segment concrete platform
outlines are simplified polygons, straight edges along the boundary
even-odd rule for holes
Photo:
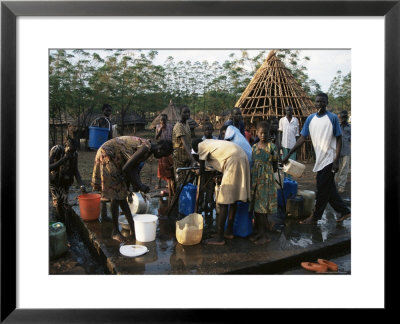
[[[156,241],[145,243],[132,240],[125,244],[135,244],[144,245],[150,250],[147,254],[134,258],[125,257],[119,253],[120,243],[111,239],[112,222],[100,223],[99,221],[85,222],[79,216],[79,205],[74,205],[73,209],[76,214],[75,222],[79,227],[81,233],[93,248],[112,274],[203,274],[207,275],[224,274],[278,274],[299,266],[301,261],[314,261],[318,258],[328,259],[333,256],[350,253],[351,245],[351,220],[347,220],[338,226],[335,220],[335,213],[328,208],[318,225],[300,225],[296,220],[287,218],[285,227],[279,232],[271,233],[272,242],[259,247],[246,238],[236,238],[232,240],[227,240],[225,246],[209,246],[202,243],[194,246],[184,246],[178,243],[175,238],[175,221],[164,217],[159,218],[157,228]],[[160,208],[165,208],[165,203],[158,198],[152,198],[149,212],[158,216]],[[209,238],[215,231],[212,218],[206,223],[203,234],[203,239]],[[122,234],[128,234],[125,230]]]

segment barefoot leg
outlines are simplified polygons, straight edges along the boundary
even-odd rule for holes
[[[125,216],[129,224],[130,228],[130,235],[133,236],[134,236],[135,231],[134,227],[134,223],[132,215],[128,204],[126,200],[119,200],[119,205],[124,213]]]
[[[112,199],[111,201],[111,205],[112,223],[112,238],[116,239],[118,238],[114,238],[114,236],[118,236],[118,234],[122,237],[119,230],[118,216],[119,212],[119,204],[118,200],[114,199]]]
[[[236,212],[237,208],[237,203],[232,203],[234,204],[229,205],[229,209],[228,220],[227,229],[226,229],[224,237],[227,238],[232,239],[234,238],[233,231],[233,226]]]
[[[113,230],[112,235],[112,239],[116,240],[122,243],[126,242],[126,240],[122,235],[120,232],[114,232]]]
[[[313,218],[313,215],[310,216],[302,221],[298,222],[301,224],[309,225],[313,225],[317,224],[317,220]]]
[[[217,214],[216,221],[217,233],[216,237],[206,241],[206,244],[213,244],[222,245],[225,243],[224,238],[224,231],[225,223],[227,215],[228,205],[224,204],[220,204],[220,212],[221,213]],[[218,244],[214,242],[219,242],[219,244]]]

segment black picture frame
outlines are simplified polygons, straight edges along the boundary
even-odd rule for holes
[[[388,250],[392,238],[397,236],[399,231],[399,201],[398,178],[399,154],[398,131],[400,103],[400,0],[387,1],[260,1],[125,1],[121,2],[103,1],[74,1],[70,2],[58,1],[1,1],[1,8],[1,321],[8,323],[78,323],[99,322],[103,323],[116,322],[120,323],[157,321],[158,322],[211,322],[225,321],[229,318],[234,319],[242,310],[214,310],[211,317],[210,310],[166,309],[159,310],[149,309],[134,310],[125,309],[16,309],[16,188],[16,97],[16,20],[18,16],[384,16],[385,22],[385,154],[385,309],[391,309],[395,302],[389,298],[398,282],[398,276],[389,264]],[[252,317],[265,316],[258,310],[252,310]]]

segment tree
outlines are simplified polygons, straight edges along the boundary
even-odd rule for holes
[[[335,76],[332,80],[328,91],[329,101],[329,105],[332,111],[338,113],[343,110],[351,111],[351,72],[350,72],[344,76],[342,75],[342,71],[338,70]]]

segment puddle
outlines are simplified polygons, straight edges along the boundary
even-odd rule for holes
[[[346,232],[350,233],[351,227],[351,221],[347,220],[340,224],[336,223],[336,220],[339,216],[329,205],[324,212],[323,216],[318,222],[317,226],[299,224],[297,219],[287,219],[285,228],[283,230],[279,241],[282,249],[305,248],[315,243],[325,242],[334,236]]]
[[[168,199],[164,197],[155,197],[150,200],[148,213],[158,216],[155,241],[149,242],[129,241],[125,244],[136,244],[146,246],[149,252],[139,257],[129,258],[122,256],[119,252],[119,243],[110,239],[112,223],[103,223],[95,222],[86,224],[91,234],[104,244],[107,250],[107,254],[118,264],[118,271],[122,274],[201,274],[208,273],[218,265],[218,271],[222,272],[237,261],[248,260],[249,255],[260,256],[264,257],[262,247],[256,247],[247,239],[238,238],[230,241],[226,246],[222,248],[220,253],[214,253],[215,247],[199,244],[192,246],[183,246],[176,241],[175,230],[175,224],[178,213],[177,208],[171,213],[170,217],[159,215],[165,215],[168,208]],[[275,241],[266,247],[274,253],[283,250],[305,249],[316,243],[326,242],[338,235],[349,233],[351,229],[349,220],[340,225],[336,224],[335,213],[327,209],[317,226],[299,225],[297,219],[291,218],[285,219],[284,214],[272,215],[269,219],[278,233],[274,233]],[[204,217],[203,239],[207,239],[216,232],[215,220],[216,216],[215,212],[211,215]],[[101,273],[86,254],[78,250],[79,262],[83,264],[87,263],[87,267],[94,273]],[[81,250],[82,244],[78,242],[74,248]]]

